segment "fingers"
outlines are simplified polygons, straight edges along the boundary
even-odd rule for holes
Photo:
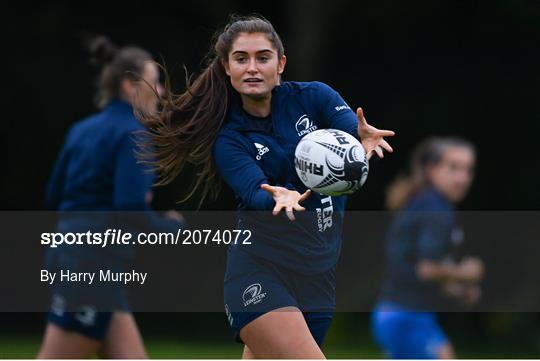
[[[282,209],[284,209],[287,216],[291,221],[295,220],[294,210],[299,211],[305,211],[305,208],[299,205],[299,203],[305,200],[311,194],[311,190],[306,190],[303,194],[299,196],[298,192],[285,190],[286,191],[279,191],[283,188],[271,186],[267,184],[263,184],[259,187],[264,190],[268,192],[273,196],[276,203],[271,213],[275,216],[279,215]]]
[[[378,130],[377,133],[378,136],[383,137],[391,137],[395,135],[395,132],[390,130]]]
[[[295,219],[295,217],[293,211],[293,207],[291,206],[287,206],[286,209],[286,214],[290,221],[294,221]]]
[[[305,211],[305,207],[301,206],[298,204],[297,204],[293,206],[293,209],[297,211]]]
[[[390,130],[380,130],[372,126],[368,125],[367,121],[364,116],[363,110],[361,107],[357,108],[357,115],[359,122],[359,129],[367,129],[372,133],[374,132],[376,136],[381,137],[391,137],[395,135],[395,132]]]
[[[364,116],[363,111],[361,107],[358,108],[356,113],[359,121],[359,124],[366,124],[367,122]]]
[[[367,153],[366,157],[368,161],[370,160],[373,155],[373,153],[375,152],[371,151]]]
[[[381,138],[380,145],[384,150],[385,150],[391,153],[393,152],[393,149],[386,140],[382,139]]]
[[[301,195],[298,201],[298,203],[301,203],[302,202],[310,196],[311,192],[311,190],[309,189]]]
[[[382,159],[383,157],[384,159],[384,155],[383,150],[380,146],[377,146],[374,150],[374,151],[378,156],[378,157]]]
[[[266,191],[272,195],[275,193],[275,187],[271,186],[267,184],[263,184],[259,187],[262,189]]]
[[[294,211],[305,211],[305,208],[297,204],[290,206],[276,205],[271,213],[275,216],[279,215],[280,211],[285,208],[285,211],[287,216],[291,221],[295,221],[295,218]]]

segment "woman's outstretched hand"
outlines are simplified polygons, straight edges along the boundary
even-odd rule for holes
[[[374,152],[381,158],[384,158],[383,149],[391,153],[393,149],[383,137],[391,137],[395,135],[395,132],[390,130],[380,130],[368,124],[364,116],[362,108],[357,108],[358,126],[358,135],[365,150],[367,155],[367,158],[370,159]]]
[[[302,194],[296,191],[292,190],[288,190],[287,188],[276,186],[271,186],[267,184],[262,184],[260,188],[271,194],[275,202],[276,203],[272,213],[274,215],[278,215],[281,210],[284,209],[288,218],[293,222],[295,218],[293,211],[303,211],[306,209],[299,204],[304,201],[311,194],[311,190],[308,190]]]

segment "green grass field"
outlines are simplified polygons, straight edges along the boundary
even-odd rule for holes
[[[162,358],[166,359],[171,358],[187,359],[208,358],[235,359],[241,356],[242,349],[241,345],[233,342],[229,343],[207,343],[195,341],[191,342],[171,339],[147,339],[145,342],[150,358]],[[0,358],[4,359],[9,358],[34,358],[38,350],[40,342],[40,337],[34,337],[26,339],[20,336],[18,337],[8,337],[0,339]],[[329,346],[325,351],[328,357],[333,358],[380,358],[381,356],[377,349],[373,348],[345,348],[337,346]]]
[[[214,343],[167,338],[167,339],[148,338],[145,342],[150,357],[166,359],[211,359],[215,358],[226,359],[232,359],[239,358],[242,350],[241,345],[234,343]],[[35,358],[41,340],[39,336],[25,337],[20,335],[16,337],[3,336],[0,340],[0,359]],[[323,349],[328,358],[337,359],[347,359],[380,358],[383,356],[376,347],[369,343],[360,343],[356,345],[341,345],[334,343],[330,343]],[[478,347],[467,349],[459,348],[457,352],[459,358],[538,358],[539,355],[514,349],[506,349],[503,344],[501,348],[486,347]]]

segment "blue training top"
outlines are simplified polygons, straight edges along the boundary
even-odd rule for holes
[[[271,113],[267,119],[254,117],[244,111],[238,95],[233,99],[226,123],[219,133],[213,149],[215,163],[221,176],[236,194],[239,211],[239,228],[252,230],[251,245],[242,246],[243,250],[287,268],[306,274],[325,272],[336,265],[340,252],[343,217],[346,201],[346,196],[332,197],[313,192],[302,205],[306,208],[306,212],[296,212],[296,220],[291,223],[283,212],[277,217],[272,216],[271,211],[275,204],[271,195],[259,187],[264,183],[280,186],[303,193],[306,188],[298,177],[294,165],[295,148],[303,136],[315,130],[329,128],[340,129],[357,137],[358,120],[356,115],[337,92],[321,82],[284,82],[272,90]]]
[[[416,264],[422,260],[441,261],[450,260],[455,261],[456,246],[462,242],[462,234],[455,224],[455,219],[452,205],[443,195],[431,186],[416,194],[395,217],[388,232],[386,247],[387,274],[383,285],[382,300],[398,304],[412,310],[425,311],[438,311],[451,304],[449,300],[441,294],[440,283],[421,281],[416,274]]]
[[[102,111],[76,123],[69,131],[55,165],[48,185],[46,202],[47,208],[67,212],[77,211],[84,212],[80,217],[75,213],[71,216],[64,215],[57,226],[60,232],[87,232],[90,228],[94,230],[106,229],[112,225],[109,211],[144,211],[141,215],[131,213],[129,220],[124,218],[128,227],[147,230],[155,227],[168,230],[175,230],[181,225],[175,221],[162,218],[152,211],[150,204],[145,199],[146,195],[151,189],[155,175],[137,161],[135,153],[136,146],[134,133],[145,129],[134,116],[133,109],[129,103],[119,100],[114,100]],[[132,255],[132,250],[127,247],[119,247],[110,251],[124,257]],[[75,251],[85,252],[83,247],[71,247]]]
[[[150,190],[155,176],[138,163],[134,153],[135,147],[133,132],[145,129],[136,119],[130,104],[118,100],[112,102],[102,111],[78,122],[70,129],[56,163],[48,186],[46,203],[48,208],[62,211],[149,210],[150,206],[145,200],[145,196]]]

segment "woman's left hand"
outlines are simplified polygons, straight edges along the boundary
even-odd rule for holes
[[[395,135],[395,132],[390,130],[380,130],[368,124],[364,116],[362,108],[357,108],[358,126],[358,135],[365,150],[367,155],[367,158],[370,159],[374,152],[381,158],[384,158],[383,149],[391,153],[393,149],[383,137],[391,137]]]

